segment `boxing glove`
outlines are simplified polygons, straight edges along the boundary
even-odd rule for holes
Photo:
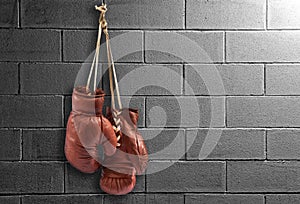
[[[147,165],[148,159],[148,155],[146,147],[143,139],[137,129],[138,111],[134,109],[123,109],[120,111],[116,111],[116,114],[120,120],[121,130],[121,137],[119,141],[120,145],[117,149],[116,153],[110,157],[106,157],[104,161],[104,166],[102,172],[102,176],[100,180],[100,185],[102,190],[110,194],[119,195],[126,194],[130,192],[134,188],[136,181],[135,174],[142,174],[145,170]],[[111,111],[107,108],[107,117],[112,124],[115,125]]]
[[[116,113],[118,114],[120,120],[121,130],[121,136],[127,136],[123,138],[120,143],[123,143],[122,151],[125,151],[135,169],[136,169],[137,176],[138,175],[142,174],[145,170],[147,166],[148,160],[148,154],[146,146],[144,142],[144,140],[141,135],[137,128],[138,119],[139,117],[138,110],[136,109],[129,108],[125,108],[120,111]],[[113,123],[111,124],[115,124],[112,121],[112,112],[111,110],[107,110],[108,114],[109,112],[107,119]]]
[[[91,94],[87,88],[83,87],[78,87],[73,90],[72,99],[72,110],[69,117],[67,125],[65,145],[65,155],[70,164],[82,172],[87,173],[94,173],[100,166],[102,154],[100,150],[103,149],[104,155],[110,155],[114,154],[116,150],[117,140],[115,133],[111,124],[102,114],[102,109],[104,101],[104,93],[101,89],[97,89],[95,94]]]

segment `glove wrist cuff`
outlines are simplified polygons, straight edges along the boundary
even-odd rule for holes
[[[75,112],[97,115],[102,114],[102,109],[104,101],[104,98],[105,94],[103,90],[97,88],[96,95],[93,95],[89,93],[83,89],[82,88],[74,88],[72,96],[72,110]]]

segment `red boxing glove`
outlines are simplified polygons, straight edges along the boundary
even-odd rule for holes
[[[135,185],[136,181],[136,174],[142,174],[145,170],[147,165],[148,159],[148,155],[146,147],[143,139],[137,129],[138,111],[134,109],[123,109],[118,113],[119,117],[121,126],[121,137],[119,141],[120,145],[117,149],[116,153],[110,157],[106,157],[104,161],[104,167],[102,171],[102,176],[100,182],[101,189],[109,194],[120,195],[126,194],[132,191]],[[111,112],[108,110],[107,118],[114,124]]]
[[[100,146],[103,147],[104,154],[109,155],[114,154],[116,150],[117,140],[115,133],[111,124],[102,114],[102,109],[104,101],[104,93],[101,89],[97,89],[95,95],[90,94],[85,87],[78,87],[74,89],[72,97],[72,111],[68,119],[65,144],[65,155],[70,164],[82,172],[87,173],[94,173],[100,166],[101,156],[99,150]]]

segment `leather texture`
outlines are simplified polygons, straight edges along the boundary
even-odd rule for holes
[[[100,150],[103,149],[104,155],[112,155],[116,152],[117,139],[110,121],[102,115],[102,109],[104,101],[104,93],[101,89],[97,89],[95,95],[91,94],[85,87],[78,87],[73,90],[72,99],[72,111],[69,117],[67,125],[65,145],[65,155],[70,164],[82,172],[87,173],[94,173],[101,165],[102,155]]]
[[[135,185],[136,181],[136,174],[142,174],[145,170],[147,166],[148,160],[148,153],[143,139],[141,135],[137,130],[138,110],[125,108],[117,112],[120,112],[119,116],[121,127],[121,137],[119,141],[120,145],[117,149],[116,153],[111,156],[106,156],[103,165],[102,176],[100,180],[100,185],[101,189],[107,193],[117,195],[121,195],[126,194],[132,191]],[[114,124],[111,111],[107,108],[107,118]]]

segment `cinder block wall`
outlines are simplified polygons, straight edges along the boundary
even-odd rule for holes
[[[146,140],[151,156],[150,168],[171,163],[169,168],[156,173],[138,177],[134,192],[125,196],[108,196],[99,189],[100,172],[90,175],[82,174],[69,165],[64,156],[65,123],[71,109],[71,95],[74,82],[81,64],[94,49],[96,37],[98,14],[93,7],[100,2],[95,0],[1,0],[0,19],[0,197],[0,203],[30,204],[35,203],[164,203],[176,204],[203,203],[213,204],[218,203],[293,204],[300,203],[300,121],[300,12],[300,5],[297,0],[107,0],[109,10],[107,14],[111,37],[130,32],[133,40],[126,42],[121,46],[135,46],[141,49],[122,58],[116,64],[120,79],[134,69],[144,66],[155,69],[168,67],[184,78],[184,80],[166,79],[169,89],[156,87],[144,87],[132,96],[123,96],[123,101],[130,100],[130,105],[140,109],[140,130],[146,138],[157,137]],[[222,129],[222,134],[216,146],[206,159],[199,161],[198,156],[210,126],[211,103],[217,106],[217,120],[212,126],[217,135]],[[226,92],[211,97],[197,71],[214,69],[218,68]],[[211,61],[197,59],[188,47],[177,46],[185,42],[172,42],[168,36],[175,32],[193,40],[207,53]],[[183,61],[172,55],[155,51],[161,47],[187,54],[189,61]],[[196,122],[189,104],[195,94],[202,117]],[[169,144],[175,144],[167,153],[153,156],[155,152],[164,149]],[[190,94],[186,84],[192,87],[194,94]],[[107,91],[107,81],[103,80],[103,88]],[[113,50],[118,51],[118,45],[114,45]],[[164,114],[157,111],[164,109]],[[162,120],[167,115],[167,122]],[[133,78],[129,83],[135,83]]]

